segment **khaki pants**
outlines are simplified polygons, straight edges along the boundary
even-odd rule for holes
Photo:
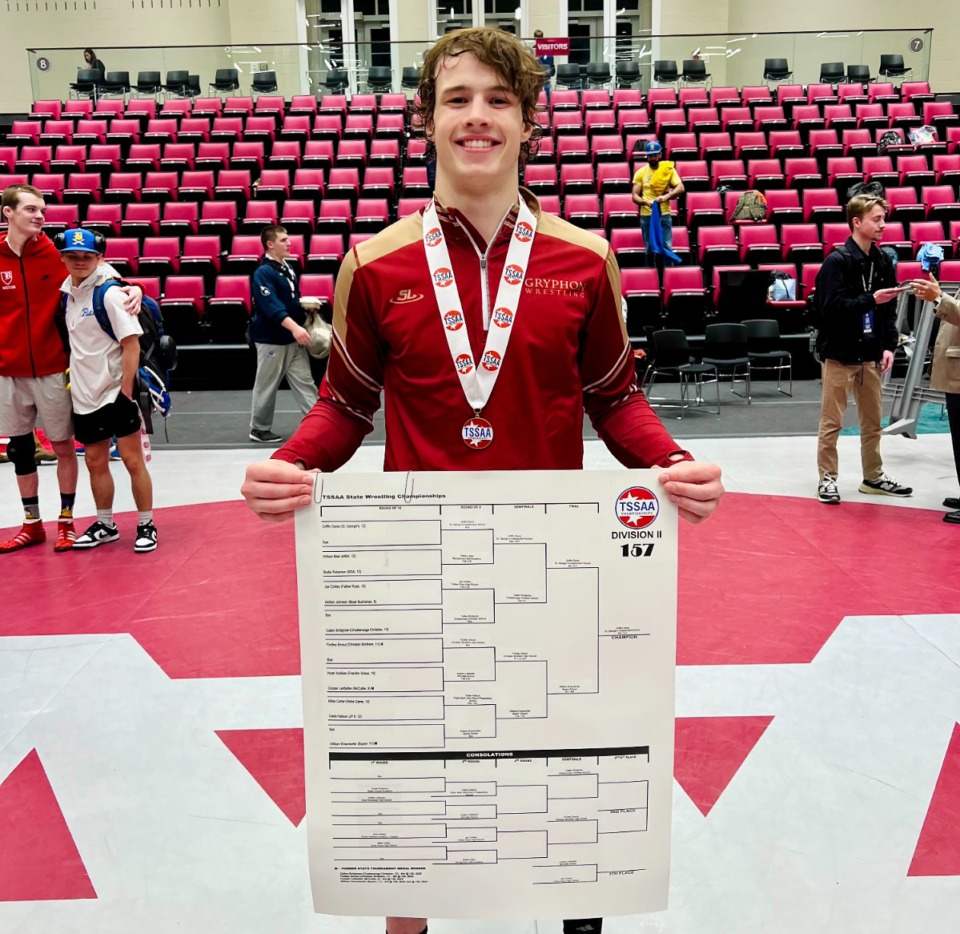
[[[849,394],[852,388],[858,412],[861,442],[862,477],[874,481],[883,473],[880,449],[882,408],[881,391],[881,372],[879,363],[847,365],[828,359],[822,366],[822,403],[818,439],[818,468],[820,480],[827,476],[836,478],[838,474],[837,440],[842,426],[842,418],[847,406]]]

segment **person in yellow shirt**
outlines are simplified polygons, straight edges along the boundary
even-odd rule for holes
[[[650,141],[645,144],[644,154],[647,164],[636,172],[633,178],[632,199],[640,208],[640,224],[645,244],[647,266],[657,265],[656,254],[651,243],[650,226],[655,204],[660,218],[660,241],[667,251],[672,251],[672,229],[673,211],[671,202],[684,192],[684,187],[673,162],[662,159],[662,147],[659,142]]]

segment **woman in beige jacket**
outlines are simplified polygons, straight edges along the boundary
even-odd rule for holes
[[[935,313],[941,322],[934,350],[931,378],[931,388],[945,392],[946,406],[956,469],[960,481],[960,302],[942,292],[938,283],[933,278],[913,280],[911,284],[915,293],[921,300],[933,302]],[[942,517],[945,522],[960,524],[960,497],[947,497],[942,504],[952,510]]]

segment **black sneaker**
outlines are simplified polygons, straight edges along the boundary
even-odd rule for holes
[[[567,920],[563,921],[563,928],[564,934],[601,934],[602,926],[602,918],[597,918],[593,919]]]
[[[97,520],[81,535],[73,542],[73,550],[91,549],[107,543],[117,541],[120,537],[119,530],[115,524],[109,525]]]
[[[152,521],[147,523],[138,524],[134,546],[135,553],[146,553],[157,549],[157,530]]]
[[[282,437],[268,430],[251,429],[249,433],[250,440],[260,443],[277,444],[283,440]]]
[[[879,478],[871,481],[864,479],[859,486],[859,491],[865,493],[894,496],[895,497],[906,497],[911,496],[913,492],[912,488],[907,487],[900,484],[891,477],[885,474],[881,474]]]

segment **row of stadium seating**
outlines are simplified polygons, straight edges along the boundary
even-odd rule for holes
[[[333,162],[312,161],[309,167],[296,167],[296,162],[266,162],[271,168],[262,168],[259,153],[241,151],[226,169],[221,162],[216,168],[190,169],[187,154],[171,154],[159,163],[138,155],[125,162],[117,153],[91,152],[81,164],[79,152],[71,162],[50,162],[49,168],[67,171],[48,171],[43,161],[32,152],[24,159],[25,146],[15,158],[15,171],[0,171],[0,183],[5,185],[31,183],[42,189],[55,202],[118,200],[204,200],[223,187],[241,189],[244,201],[255,191],[259,196],[286,197],[296,190],[309,190],[316,199],[340,188],[360,191],[369,188],[405,195],[424,193],[427,175],[423,163],[398,170],[391,160],[371,157],[367,163],[335,158]],[[809,189],[832,188],[840,198],[854,181],[877,181],[890,188],[956,187],[960,181],[960,153],[935,155],[865,156],[858,166],[854,157],[828,157],[823,167],[815,157],[787,157],[782,164],[776,159],[689,161],[676,166],[688,193],[730,188],[756,188],[770,195],[785,188],[799,192]],[[570,162],[560,165],[528,164],[523,175],[524,184],[539,194],[601,193],[629,192],[636,161],[632,166],[624,160],[596,165]],[[149,168],[161,164],[160,171]]]
[[[304,141],[310,139],[372,138],[399,139],[406,135],[408,126],[404,113],[349,114],[344,121],[339,114],[285,117],[279,124],[272,116],[191,117],[180,120],[165,117],[142,120],[129,117],[115,117],[108,120],[93,117],[74,120],[15,120],[7,137],[9,145],[112,142],[127,146],[139,142],[208,142],[212,139],[230,142],[239,139],[272,142],[276,138]]]
[[[905,143],[887,148],[880,155],[868,131],[846,130],[839,139],[834,131],[817,131],[805,145],[796,131],[774,131],[767,140],[755,133],[707,134],[698,142],[691,134],[671,134],[667,145],[688,190],[701,190],[726,184],[764,188],[791,186],[801,175],[800,186],[823,183],[816,177],[844,172],[886,175],[885,183],[910,183],[939,181],[939,173],[953,168],[960,153],[960,126],[944,142],[918,147]],[[356,139],[265,142],[261,140],[131,143],[86,142],[79,144],[40,145],[26,142],[0,145],[0,173],[50,172],[62,174],[85,171],[106,172],[124,169],[142,171],[247,168],[257,172],[265,168],[313,168],[387,166],[398,172],[405,165],[424,165],[425,139],[419,138],[406,141],[381,139],[367,140]],[[621,178],[628,183],[641,160],[632,150],[654,136],[637,133],[628,147],[619,136],[569,136],[542,140],[540,153],[527,168],[543,179],[558,171],[594,172],[597,180],[615,178],[615,171],[604,164],[611,162],[620,164]],[[914,173],[927,174],[924,179],[909,180]]]
[[[936,99],[927,82],[904,82],[899,87],[887,82],[873,82],[866,85],[851,82],[838,84],[815,83],[807,85],[781,84],[773,91],[767,86],[742,87],[724,86],[683,88],[678,91],[672,87],[652,88],[644,93],[637,89],[616,89],[553,90],[552,94],[540,93],[539,106],[547,112],[575,109],[586,111],[595,108],[646,107],[653,111],[662,107],[680,107],[684,108],[746,106],[751,108],[775,105],[791,107],[803,103],[909,102],[920,104]],[[289,101],[274,95],[221,97],[171,98],[159,105],[153,97],[124,99],[101,96],[95,104],[92,99],[35,101],[30,116],[61,116],[101,114],[108,115],[149,115],[234,114],[273,113],[308,114],[336,110],[348,113],[408,110],[408,99],[405,94],[327,94],[320,98],[310,95],[293,96]]]
[[[133,116],[139,118],[151,118],[161,115],[180,118],[203,114],[215,116],[270,114],[279,118],[286,114],[303,114],[310,115],[326,111],[347,113],[408,112],[409,101],[405,94],[356,94],[351,97],[330,94],[319,100],[312,95],[295,96],[288,100],[281,96],[262,95],[258,97],[201,97],[194,99],[166,99],[160,104],[152,97],[131,99],[100,97],[96,104],[92,99],[40,100],[34,102],[29,115],[33,119],[75,119],[94,116],[108,117]]]
[[[752,109],[747,107],[707,108],[660,108],[652,112],[645,109],[594,109],[583,113],[578,110],[539,114],[538,122],[543,130],[555,136],[571,133],[628,132],[637,128],[652,130],[659,136],[674,132],[696,132],[751,130],[769,131],[780,128],[804,129],[865,127],[870,129],[907,128],[929,125],[945,129],[959,120],[950,102],[926,102],[917,110],[912,102],[884,104],[797,105],[790,110],[778,105]],[[294,118],[286,118],[285,125]]]
[[[237,143],[232,147],[227,144],[140,144],[130,147],[126,158],[118,145],[0,147],[0,176],[6,184],[22,183],[29,175],[32,183],[45,186],[55,201],[63,200],[59,192],[90,186],[80,175],[97,175],[96,189],[103,193],[117,187],[158,193],[145,196],[166,201],[180,187],[215,188],[221,181],[213,172],[233,169],[249,171],[251,186],[266,175],[287,194],[291,184],[324,188],[343,173],[331,174],[331,170],[349,170],[361,186],[389,184],[391,190],[421,189],[426,170],[423,162],[408,151],[407,158],[416,161],[401,168],[399,147],[342,143],[335,150],[330,143],[277,143],[269,156],[261,143]],[[831,187],[842,193],[854,180],[879,181],[886,186],[957,185],[960,180],[960,150],[952,153],[906,152],[895,155],[835,155],[824,147],[814,156],[785,155],[781,157],[690,159],[676,164],[688,192],[728,187],[770,189]],[[525,166],[524,184],[542,194],[629,191],[633,174],[641,162],[635,159],[631,164],[621,156],[619,160],[595,163],[564,159],[560,165],[536,162]],[[122,185],[113,184],[112,175],[122,170],[124,175],[138,175],[140,180],[125,179]]]
[[[557,146],[567,137],[619,137],[624,146],[632,136],[653,134],[663,142],[668,158],[681,158],[711,148],[710,141],[723,139],[729,149],[765,147],[775,154],[781,145],[812,146],[810,135],[821,130],[834,130],[833,143],[876,145],[887,130],[894,130],[900,138],[899,146],[913,146],[906,134],[913,128],[932,123],[948,147],[955,148],[960,121],[951,104],[924,104],[924,109],[947,109],[937,117],[915,113],[911,103],[883,107],[879,105],[859,105],[854,111],[845,105],[827,107],[822,115],[817,108],[796,108],[789,120],[781,107],[758,108],[752,115],[748,108],[698,109],[685,116],[682,110],[659,110],[652,121],[645,109],[595,110],[582,114],[576,110],[537,114],[543,140]],[[336,143],[344,139],[403,139],[416,129],[400,111],[375,115],[328,113],[313,116],[289,115],[278,121],[271,116],[157,117],[144,120],[133,117],[15,120],[7,136],[8,145],[44,145],[114,143],[127,147],[137,143],[191,143],[259,141],[271,146],[277,140],[302,143],[311,140],[327,139]],[[792,130],[800,134],[800,138],[773,135]],[[862,131],[854,136],[845,135],[853,131]]]

